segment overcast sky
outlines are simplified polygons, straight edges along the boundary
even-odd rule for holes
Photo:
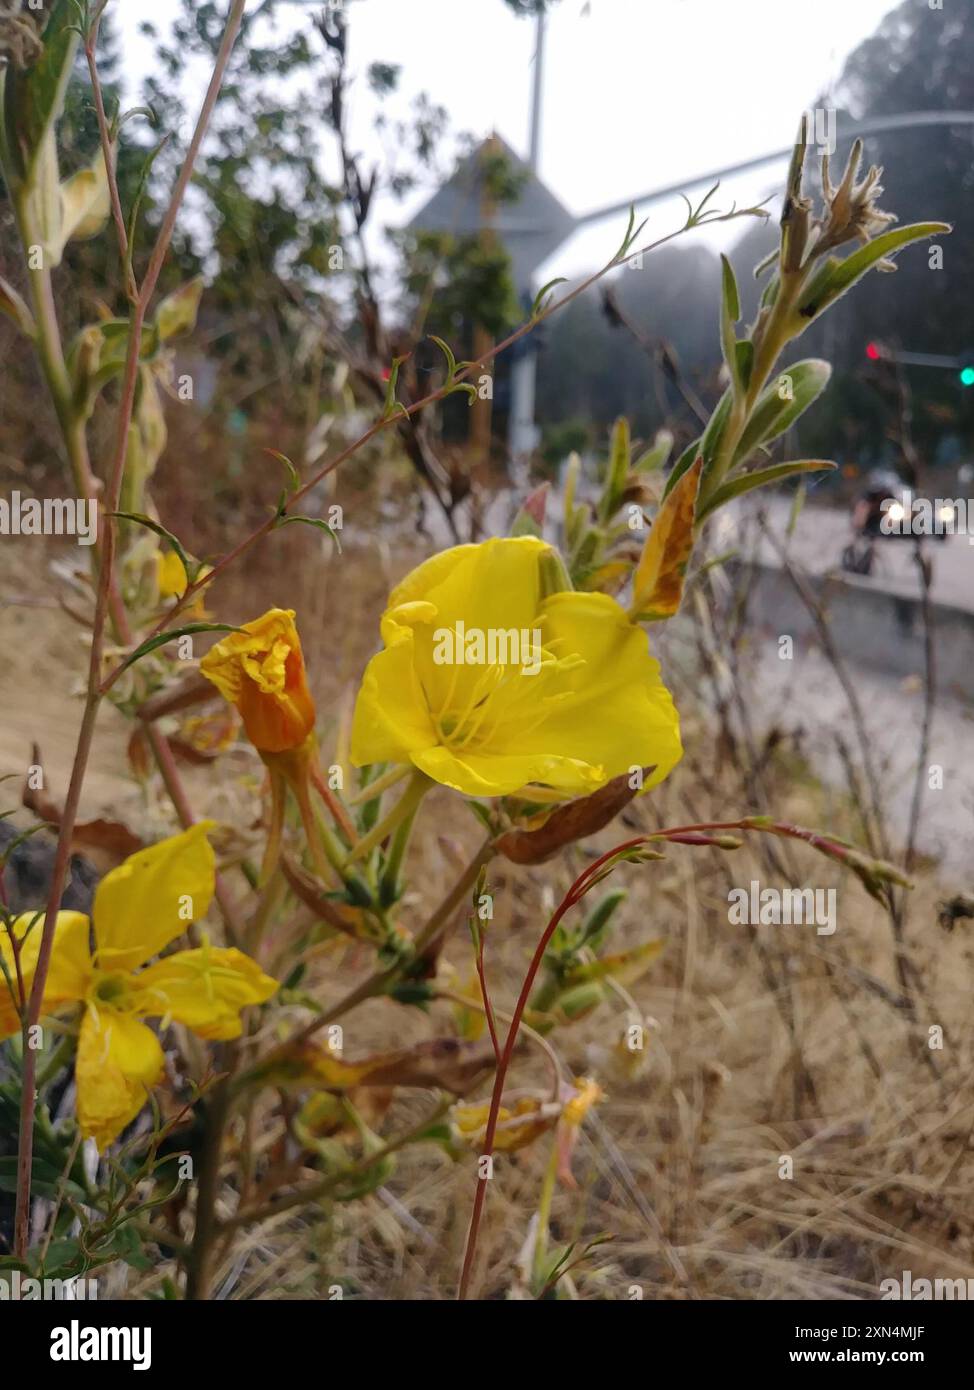
[[[672,182],[784,146],[792,140],[802,110],[837,79],[845,57],[895,5],[892,0],[594,0],[562,0],[548,18],[540,173],[543,180],[572,213],[586,212]],[[527,154],[535,21],[517,18],[498,0],[348,0],[352,70],[362,71],[375,60],[402,65],[399,110],[422,91],[447,109],[453,129],[485,136],[495,128],[516,151]],[[576,234],[543,268],[544,276],[577,274],[607,259],[618,246],[624,215]],[[116,7],[136,71],[152,68],[152,48],[136,31],[140,17],[162,22],[176,10],[176,0],[126,0]],[[783,169],[779,166],[726,183],[717,202],[750,204],[780,184]],[[376,103],[362,81],[352,94],[355,143],[366,157],[382,153],[372,126]],[[429,191],[401,205],[389,199],[379,204],[378,214],[387,224],[408,220]],[[682,217],[681,204],[654,207],[647,237],[670,230]],[[745,228],[739,223],[695,235],[718,247],[737,238]],[[295,0],[288,10],[287,27],[309,23],[310,0]]]

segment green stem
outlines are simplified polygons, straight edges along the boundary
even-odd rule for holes
[[[73,1033],[67,1033],[53,1050],[38,1074],[36,1080],[36,1087],[39,1092],[69,1060],[74,1054],[77,1042],[77,1036]]]
[[[420,771],[415,771],[400,799],[392,811],[355,845],[345,860],[346,866],[364,857],[391,835],[404,820],[413,818],[422,799],[434,783]]]
[[[413,806],[407,812],[394,831],[391,844],[386,857],[379,885],[379,902],[386,905],[394,903],[401,894],[401,871],[410,840],[421,798],[418,798]]]
[[[548,1236],[551,1211],[557,1176],[559,1136],[556,1126],[552,1139],[551,1151],[544,1175],[538,1206],[538,1218],[532,1270],[532,1283],[536,1292],[540,1292],[543,1276],[544,1264],[548,1249]]]

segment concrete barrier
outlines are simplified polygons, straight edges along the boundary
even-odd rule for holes
[[[880,587],[866,578],[843,574],[805,575],[803,580],[823,605],[837,649],[848,660],[898,677],[923,673],[925,667],[923,606],[918,596],[894,588]],[[773,629],[776,635],[789,634],[799,641],[820,642],[811,616],[788,576],[777,567],[757,562],[744,562],[734,565],[742,583],[751,582],[751,611],[755,619]],[[931,604],[937,683],[942,690],[952,687],[960,694],[974,699],[974,612],[947,603]]]

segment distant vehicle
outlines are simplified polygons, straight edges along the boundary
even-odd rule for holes
[[[890,471],[876,470],[867,476],[862,492],[854,500],[851,518],[854,539],[843,549],[841,560],[842,568],[853,573],[868,575],[872,572],[874,557],[874,544],[877,539],[908,539],[931,534],[923,513],[930,511],[930,506],[910,490],[898,475]],[[954,519],[954,507],[942,505],[937,520],[940,524],[932,532],[936,539],[944,542],[951,530]]]

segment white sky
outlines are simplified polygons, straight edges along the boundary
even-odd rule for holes
[[[540,177],[572,212],[581,213],[711,169],[790,144],[802,111],[838,78],[844,58],[895,5],[896,0],[606,0],[562,0],[548,19]],[[362,73],[371,61],[401,64],[401,95],[389,109],[396,113],[423,90],[448,110],[452,130],[486,136],[494,128],[519,152],[526,155],[535,27],[532,19],[517,19],[500,0],[349,0],[351,68]],[[544,276],[573,275],[603,262],[618,248],[626,217],[578,232],[543,268]],[[135,32],[140,17],[162,24],[176,9],[175,0],[121,0],[116,8],[134,71],[151,70],[152,47]],[[723,185],[715,201],[722,207],[757,202],[780,184],[783,168],[774,166]],[[352,93],[353,133],[365,158],[382,154],[371,123],[377,107],[363,80]],[[409,219],[429,191],[399,205],[389,198],[377,204],[377,219],[394,225]],[[645,239],[669,230],[682,219],[682,204],[654,207]],[[748,224],[739,222],[695,234],[717,248],[738,238]],[[288,27],[304,24],[322,5],[296,0],[289,9]]]

